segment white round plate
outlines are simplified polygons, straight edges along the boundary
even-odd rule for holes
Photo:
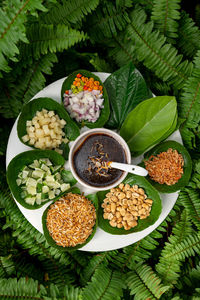
[[[162,206],[162,211],[157,221],[153,225],[142,231],[125,235],[113,235],[105,232],[98,227],[96,232],[93,238],[90,242],[79,250],[86,251],[105,251],[117,249],[127,246],[134,243],[143,238],[152,232],[156,228],[160,225],[167,216],[173,207],[175,203],[178,196],[178,192],[168,194],[161,194]],[[32,148],[25,145],[19,140],[17,133],[17,118],[15,122],[11,131],[7,147],[6,160],[6,167],[9,163],[17,154],[28,150],[32,150]],[[42,207],[36,210],[31,210],[27,209],[22,206],[16,201],[16,203],[21,211],[25,217],[39,232],[43,233],[42,224],[42,215],[46,207],[51,203],[47,203]],[[65,78],[56,81],[46,87],[34,96],[32,99],[40,97],[47,97],[51,98],[60,103],[61,86]],[[178,141],[176,142],[182,143],[181,137],[179,131],[175,131],[168,139]],[[96,75],[104,82],[110,74],[106,73],[98,73],[97,71]],[[77,185],[86,195],[90,193],[95,192],[91,189],[84,189],[81,185],[77,184]],[[136,164],[140,162],[143,156],[141,156],[134,159],[132,159],[132,164]],[[68,162],[67,161],[64,168],[69,169]],[[81,131],[81,133],[88,129],[84,127]]]

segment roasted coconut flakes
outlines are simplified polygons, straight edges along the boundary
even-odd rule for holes
[[[183,173],[184,160],[182,155],[178,153],[178,151],[171,148],[169,148],[166,152],[162,152],[159,154],[155,156],[150,156],[149,160],[145,161],[145,167],[147,170],[151,179],[159,183],[159,184],[163,184],[172,185],[178,182],[178,181],[181,177]]]
[[[79,244],[84,243],[91,234],[96,220],[96,213],[94,205],[84,196],[78,194],[68,193],[49,207],[51,208],[48,210],[46,223],[49,232],[51,236],[55,241],[57,245],[65,247],[73,247]]]

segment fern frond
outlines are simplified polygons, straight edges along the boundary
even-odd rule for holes
[[[17,282],[17,278],[10,278],[8,279],[0,279],[0,297],[2,300],[11,299],[21,299],[25,298],[30,299],[35,299],[42,300],[47,294],[47,292],[43,285],[39,285],[37,281],[35,281],[32,279],[20,278]]]
[[[171,253],[175,246],[180,243],[187,237],[192,233],[192,229],[190,219],[190,215],[186,212],[188,211],[184,210],[181,215],[181,220],[176,223],[169,238],[169,242],[166,243],[161,253],[160,257],[159,262],[156,266],[156,270],[163,281],[170,284],[174,284],[180,275],[180,269],[181,263],[176,259],[169,259],[171,260],[166,259],[166,256]]]
[[[118,8],[110,1],[108,2],[105,2],[95,10],[93,14],[87,18],[87,31],[89,36],[95,41],[100,42],[104,40],[106,38],[110,38],[114,36],[117,36],[118,32],[118,31],[122,31],[126,26],[129,21],[129,17],[126,8],[126,6]]]
[[[172,250],[171,248],[171,252],[162,257],[165,258],[167,260],[171,260],[171,259],[175,260],[176,259],[182,261],[183,261],[188,257],[193,256],[197,254],[199,255],[200,253],[200,238],[199,234],[192,234],[184,239],[181,243],[177,244]]]
[[[29,66],[24,61],[20,67],[20,73],[17,78],[15,82],[8,82],[8,86],[4,86],[3,82],[1,88],[2,92],[0,94],[0,113],[6,118],[16,118],[20,112],[24,103],[28,102],[37,92],[44,88],[46,80],[43,74],[51,74],[51,69],[53,65],[57,60],[56,55],[54,54],[49,54],[42,56],[38,60],[33,60]]]
[[[84,40],[87,39],[87,35],[82,32],[68,27],[68,26],[61,24],[55,25],[57,26],[42,24],[32,24],[27,32],[27,37],[30,44],[22,44],[20,48],[20,58],[28,57],[31,53],[33,57],[37,58],[41,56],[41,54],[47,54],[48,52],[53,53],[67,49]]]
[[[161,280],[153,270],[147,265],[143,265],[140,263],[135,266],[135,270],[127,273],[127,277],[126,281],[128,286],[131,291],[130,295],[134,295],[134,299],[137,300],[155,299],[159,299],[164,293],[170,289],[170,287],[161,283]]]
[[[178,36],[177,32],[178,30],[178,21],[180,18],[180,1],[182,0],[170,0],[172,1],[164,0],[154,0],[154,5],[153,7],[151,19],[155,22],[155,28],[159,30],[163,35],[167,37],[167,41],[173,44]]]
[[[182,203],[184,206],[189,216],[190,214],[191,218],[191,220],[197,227],[199,231],[200,229],[200,203],[199,199],[200,195],[199,196],[199,191],[194,189],[188,188],[180,192],[179,196],[178,201]]]
[[[15,266],[10,256],[6,256],[8,257],[0,257],[0,278],[3,278],[11,276],[11,274],[15,274]]]
[[[63,293],[63,297],[66,297],[67,300],[81,300],[82,294],[82,290],[80,288],[71,286],[72,287],[68,286],[65,286]]]
[[[48,13],[41,15],[40,21],[41,23],[52,24],[56,25],[57,24],[64,24],[69,26],[71,24],[73,25],[77,23],[80,23],[83,18],[94,10],[95,10],[99,3],[99,0],[76,0],[78,1],[64,0],[66,1],[62,1],[62,4],[58,3],[55,4]]]
[[[83,290],[82,299],[85,300],[94,300],[94,294],[96,300],[120,300],[122,295],[122,290],[125,286],[124,285],[123,274],[117,271],[112,271],[112,270],[105,267],[99,267],[95,272],[93,276],[92,277],[91,281]]]
[[[177,43],[177,47],[179,48],[182,53],[191,58],[193,58],[196,54],[196,53],[200,48],[200,31],[198,27],[195,24],[192,18],[190,18],[188,14],[184,11],[181,12],[181,17],[179,21],[178,36]]]
[[[115,60],[118,66],[122,66],[129,63],[131,60],[135,66],[136,64],[136,60],[134,50],[134,46],[131,40],[127,38],[126,34],[126,30],[125,30],[121,32],[120,32],[117,37],[114,36],[108,43],[109,48],[108,53],[109,57]]]
[[[146,18],[145,12],[140,8],[136,8],[131,14],[131,22],[128,26],[127,29],[129,37],[133,42],[135,46],[135,50],[136,58],[140,61],[142,61],[145,66],[156,74],[156,76],[176,88],[181,88],[191,73],[193,68],[193,64],[187,61],[182,61],[182,55],[177,55],[177,51],[174,47],[169,44],[165,44],[166,38],[157,31],[153,30],[153,21],[146,23],[145,24]]]
[[[1,22],[0,31],[0,50],[1,48],[0,57],[0,70],[8,72],[12,69],[8,65],[8,59],[16,60],[16,54],[20,53],[16,43],[20,41],[28,43],[26,36],[26,29],[24,23],[26,23],[27,17],[29,13],[33,15],[37,14],[37,10],[47,11],[42,4],[43,0],[30,1],[32,0],[22,0],[24,1],[17,0],[13,2],[6,0],[2,8],[0,8],[0,18]]]
[[[193,71],[191,75],[185,83],[182,94],[180,98],[179,105],[179,114],[181,118],[189,120],[196,120],[197,125],[200,118],[200,78],[200,49],[197,53],[197,55],[194,60],[194,67]],[[199,113],[199,116],[197,120],[197,113]],[[195,117],[194,119],[194,115],[195,113]]]

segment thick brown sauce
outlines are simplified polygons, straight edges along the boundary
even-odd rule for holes
[[[111,168],[106,169],[102,169],[96,166],[96,162],[99,162],[105,166],[105,162],[112,161],[116,162],[127,163],[126,155],[124,150],[122,146],[112,137],[106,134],[92,134],[86,138],[83,142],[75,152],[73,158],[73,165],[76,172],[79,177],[88,184],[95,187],[103,187],[112,184],[118,180],[122,176],[123,172],[119,170]]]

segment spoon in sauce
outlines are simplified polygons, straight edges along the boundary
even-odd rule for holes
[[[146,176],[148,175],[148,171],[145,169],[139,166],[135,165],[121,163],[115,162],[109,161],[111,162],[107,162],[108,167],[109,167],[121,170],[137,175],[142,176]]]

